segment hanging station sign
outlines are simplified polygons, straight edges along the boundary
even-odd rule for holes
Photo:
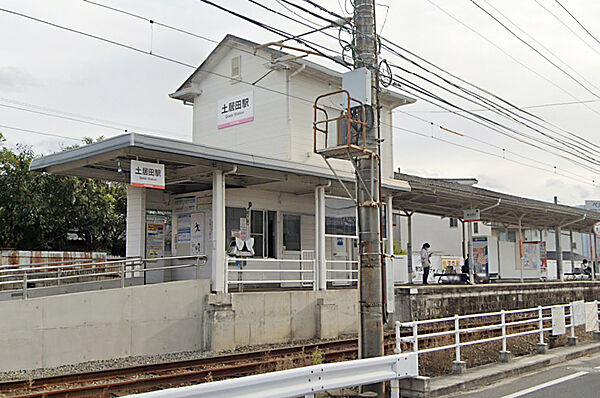
[[[130,183],[133,186],[160,189],[165,189],[165,171],[164,164],[153,163],[134,160],[131,160]]]
[[[469,210],[464,210],[463,218],[465,222],[476,222],[480,221],[480,209],[467,209]]]
[[[249,122],[254,121],[253,108],[253,91],[249,91],[238,95],[223,99],[217,101],[217,128],[221,129]]]

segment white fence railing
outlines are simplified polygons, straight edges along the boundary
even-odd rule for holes
[[[307,287],[315,288],[316,272],[316,259],[283,259],[261,258],[234,258],[228,257],[226,259],[225,276],[226,288],[228,291],[230,286],[235,286],[241,291],[245,285],[250,285],[261,286],[265,285],[270,286],[277,285],[281,287]]]
[[[337,389],[390,381],[392,386],[392,397],[399,397],[399,391],[398,384],[400,379],[418,376],[418,364],[417,355],[413,353],[402,353],[393,355],[311,366],[207,383],[186,387],[176,388],[134,395],[139,398],[189,398],[193,397],[230,398],[234,397],[255,398],[280,398],[309,397],[314,398],[316,393]]]
[[[358,282],[358,267],[359,261],[355,260],[326,260],[326,264],[327,282],[336,285],[349,285]]]
[[[575,344],[576,340],[575,327],[586,324],[586,332],[598,331],[599,327],[598,310],[598,300],[591,303],[577,302],[566,304],[514,310],[503,310],[496,312],[466,315],[402,323],[396,321],[396,348],[398,353],[402,342],[409,343],[412,347],[412,352],[419,354],[454,349],[457,364],[461,362],[461,347],[497,341],[502,341],[502,352],[507,353],[507,339],[529,335],[539,335],[539,344],[544,348],[544,331],[554,335],[560,335],[563,328],[570,331],[570,337]],[[429,339],[442,336],[454,336],[454,343],[425,348],[420,348],[419,341],[425,339]],[[497,336],[487,337],[479,339],[464,338],[472,333],[499,331]],[[477,321],[482,320],[487,324],[474,326],[461,326],[461,321]],[[526,330],[508,333],[507,328],[523,326]],[[575,306],[583,305],[585,313],[576,316]],[[411,329],[412,333],[406,337],[401,337],[401,332],[403,328]],[[442,330],[433,332],[429,331],[421,332],[418,327],[430,326],[429,329]],[[507,317],[518,315],[520,319],[507,321]],[[551,326],[547,326],[549,320],[553,322]],[[554,308],[563,310],[553,312]],[[490,319],[499,319],[497,323]],[[568,309],[569,313],[565,313],[564,309]],[[451,326],[444,328],[443,324]],[[568,325],[566,319],[570,319]]]
[[[3,266],[0,270],[0,291],[13,294],[21,292],[24,299],[28,298],[29,290],[33,289],[77,283],[84,281],[97,280],[120,279],[120,287],[125,287],[125,279],[135,276],[141,276],[148,272],[171,269],[195,267],[199,271],[199,267],[205,264],[208,259],[205,255],[199,256],[185,256],[150,258],[145,259],[139,258],[122,259],[99,262],[87,262],[71,264],[71,261],[63,262],[38,263],[24,266],[15,265]],[[183,260],[187,263],[179,264],[148,268],[148,263],[155,263],[159,261],[177,262]]]

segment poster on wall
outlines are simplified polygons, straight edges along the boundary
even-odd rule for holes
[[[195,211],[196,207],[196,201],[195,197],[187,197],[183,198],[178,198],[174,200],[174,211],[177,213],[182,213]]]
[[[160,223],[156,222],[156,220],[148,220],[147,226],[146,245],[146,257],[151,258],[164,257],[164,250],[165,244],[164,238],[165,224],[164,222]]]
[[[233,126],[253,121],[254,120],[253,109],[253,104],[254,100],[253,95],[253,91],[249,91],[241,94],[223,99],[217,101],[217,128],[222,129]]]
[[[191,255],[198,255],[205,254],[204,243],[204,213],[195,213],[191,215]]]
[[[472,247],[473,245],[474,267],[474,272],[480,275],[487,275],[488,271],[489,252],[488,241],[487,237],[474,237]]]
[[[187,243],[191,242],[191,214],[180,214],[177,219],[177,243]]]
[[[539,269],[541,265],[541,262],[539,242],[522,242],[523,252],[523,267],[526,269]]]
[[[207,192],[199,194],[196,198],[196,210],[211,210],[212,206],[212,192]]]

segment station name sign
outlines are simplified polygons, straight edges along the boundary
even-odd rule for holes
[[[253,95],[253,91],[250,91],[217,101],[217,128],[221,129],[249,122],[254,121],[253,108],[253,104],[254,100]]]
[[[165,189],[165,171],[164,164],[155,163],[133,160],[131,161],[130,180],[130,184],[133,186],[160,189]]]
[[[469,210],[464,210],[463,220],[466,222],[475,222],[480,221],[480,209],[467,209]]]

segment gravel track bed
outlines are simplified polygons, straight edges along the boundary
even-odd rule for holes
[[[0,381],[21,380],[27,380],[54,376],[58,376],[114,369],[125,368],[136,366],[196,359],[239,353],[272,349],[305,344],[323,343],[332,340],[324,340],[312,339],[291,343],[271,344],[257,345],[245,347],[234,350],[216,353],[208,351],[187,351],[174,353],[134,356],[102,360],[91,361],[51,368],[41,368],[30,370],[20,370],[0,372]],[[341,340],[349,338],[356,338],[356,336],[344,336],[334,340]]]

